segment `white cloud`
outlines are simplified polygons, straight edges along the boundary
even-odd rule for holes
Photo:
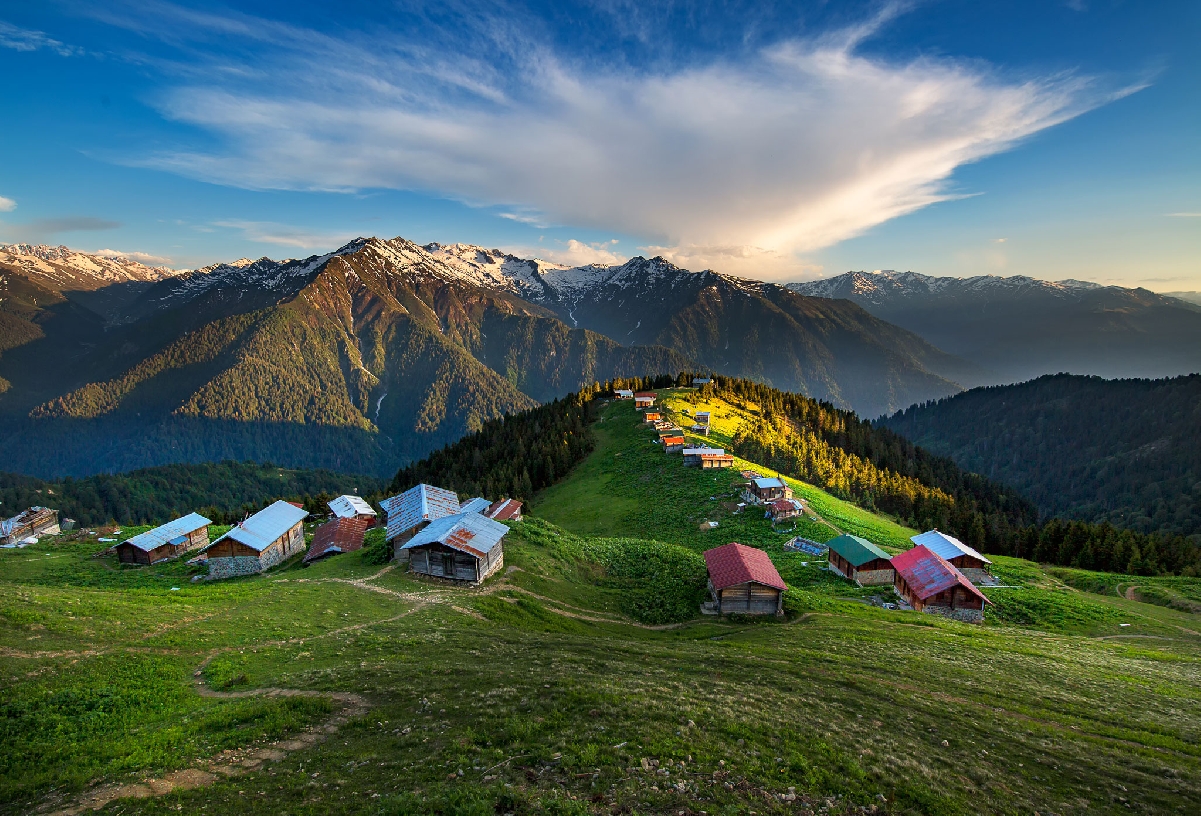
[[[106,258],[124,258],[148,265],[169,265],[173,262],[169,257],[159,256],[139,251],[125,252],[106,248],[98,250],[91,254]]]
[[[1175,213],[1167,213],[1168,217],[1201,217],[1201,212],[1177,212]]]
[[[62,43],[49,37],[43,32],[34,30],[24,29],[0,20],[0,47],[27,52],[34,51],[45,48],[53,51],[61,56],[71,56],[81,53],[80,49]]]
[[[616,230],[724,270],[753,267],[752,258],[796,271],[799,257],[861,234],[878,224],[955,196],[949,181],[956,168],[1010,148],[1027,137],[1134,89],[1108,91],[1087,77],[1065,74],[1016,80],[1004,78],[980,64],[928,57],[892,62],[859,53],[858,46],[898,12],[891,6],[871,21],[815,39],[787,39],[738,62],[718,60],[671,70],[589,69],[563,59],[530,37],[513,43],[509,73],[468,53],[435,53],[377,38],[361,42],[245,18],[190,17],[190,26],[256,41],[255,62],[198,71],[158,102],[165,115],[216,135],[223,148],[212,152],[180,150],[134,161],[212,181],[247,188],[349,191],[367,188],[427,190],[475,204],[509,207],[503,218]]]
[[[333,250],[358,236],[351,232],[338,232],[316,231],[305,228],[270,222],[234,220],[212,222],[214,227],[240,230],[245,238],[252,241],[305,250]]]
[[[612,247],[617,244],[617,240],[587,243],[570,238],[566,243],[556,242],[560,245],[556,247],[539,246],[537,249],[521,248],[509,251],[522,257],[538,257],[567,266],[580,266],[592,264],[611,265],[624,263],[629,258],[613,251]]]
[[[0,195],[0,212],[10,212],[16,209],[18,203],[14,200]]]

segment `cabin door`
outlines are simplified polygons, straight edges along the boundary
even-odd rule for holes
[[[454,566],[454,553],[441,553],[443,576],[451,578],[455,577]]]

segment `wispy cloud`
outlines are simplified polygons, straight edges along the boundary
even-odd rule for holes
[[[241,188],[342,191],[385,187],[429,191],[475,204],[505,207],[506,218],[607,229],[638,237],[677,257],[709,262],[719,269],[771,262],[783,269],[804,255],[861,234],[879,224],[957,195],[949,184],[955,169],[1013,147],[1023,139],[1142,86],[1111,88],[1089,77],[1069,74],[1012,79],[975,63],[933,58],[889,61],[861,53],[860,46],[903,9],[895,4],[859,24],[812,38],[782,40],[743,56],[656,70],[591,65],[556,53],[500,16],[479,15],[479,48],[435,49],[398,37],[336,36],[242,15],[213,16],[159,4],[136,23],[200,42],[216,37],[245,44],[242,59],[200,64],[157,102],[164,115],[217,136],[218,150],[179,149],[129,161]]]
[[[124,258],[148,265],[161,265],[168,266],[172,264],[172,259],[167,257],[155,255],[148,253],[137,251],[126,252],[106,248],[97,250],[91,254],[106,258]]]
[[[536,249],[521,249],[512,253],[527,257],[537,257],[568,266],[580,266],[592,264],[609,265],[624,263],[629,258],[614,251],[614,246],[619,242],[615,239],[610,241],[585,243],[572,238],[565,242],[558,242],[552,247],[541,246]]]
[[[1168,213],[1167,216],[1170,217],[1182,217],[1186,218],[1201,217],[1201,212],[1178,212],[1174,213]]]
[[[65,44],[48,36],[41,31],[24,29],[0,20],[0,47],[21,51],[30,52],[45,48],[65,57],[81,54],[83,50]]]
[[[18,203],[13,199],[2,196],[0,196],[0,212],[10,212],[16,209]]]
[[[351,232],[338,232],[316,231],[305,228],[272,222],[238,220],[214,221],[212,227],[240,230],[245,238],[252,241],[303,250],[332,250],[359,236]]]

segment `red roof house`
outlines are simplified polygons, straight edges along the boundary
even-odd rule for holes
[[[982,621],[984,605],[991,603],[962,572],[943,558],[924,546],[920,545],[893,557],[891,562],[896,574],[894,585],[895,592],[916,610],[942,615],[969,622]]]
[[[336,554],[362,549],[365,532],[375,520],[369,515],[337,518],[317,527],[310,547],[302,562],[307,563]]]
[[[495,502],[483,513],[486,517],[500,521],[510,520],[517,521],[522,521],[522,509],[523,503],[517,500],[506,498]]]
[[[787,587],[766,553],[760,550],[733,542],[703,553],[709,573],[709,588],[719,613],[770,614],[782,615],[782,596]]]

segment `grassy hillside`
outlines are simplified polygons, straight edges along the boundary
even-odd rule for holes
[[[481,589],[469,590],[415,579],[351,553],[303,569],[295,560],[263,576],[224,583],[191,583],[191,568],[176,561],[150,568],[119,567],[86,533],[49,538],[34,547],[0,553],[0,811],[50,812],[111,801],[107,810],[129,814],[168,812],[439,814],[878,813],[909,814],[1190,812],[1201,807],[1201,639],[1196,612],[1126,596],[1130,584],[1201,598],[1199,579],[1144,579],[1044,569],[1028,561],[1000,558],[986,625],[976,627],[913,613],[889,612],[857,602],[868,594],[778,547],[782,539],[759,514],[716,515],[730,474],[690,470],[652,445],[627,402],[604,405],[595,449],[564,481],[534,497],[534,516],[514,526],[505,542],[505,569]],[[784,620],[728,620],[695,615],[705,580],[698,551],[731,539],[765,547],[790,585]],[[897,549],[910,531],[806,485],[797,485],[823,518],[797,530],[820,539],[853,528]],[[715,417],[714,443],[740,419],[727,409]],[[703,517],[721,521],[716,532],[695,529]]]

